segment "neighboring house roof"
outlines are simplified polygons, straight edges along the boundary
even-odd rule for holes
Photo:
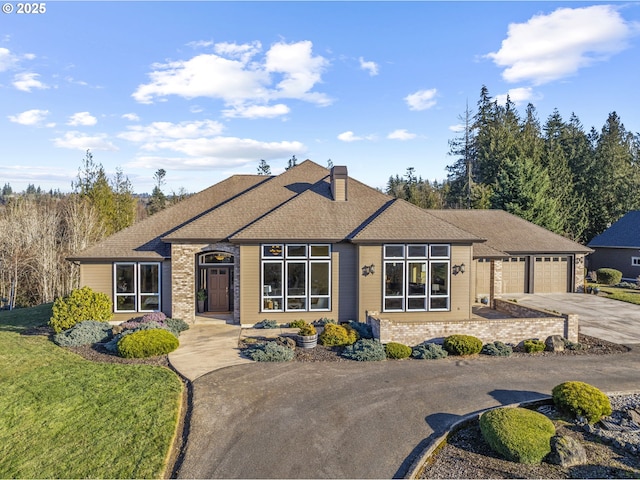
[[[589,242],[588,246],[594,248],[598,247],[613,248],[640,248],[640,210],[635,210],[629,212],[622,217],[601,234],[596,236]]]
[[[593,250],[578,243],[556,234],[512,214],[501,210],[451,210],[428,210],[435,216],[483,238],[487,239],[487,243],[474,246],[474,257],[498,257],[507,254],[512,255],[538,253],[589,253]]]
[[[235,175],[107,238],[98,244],[69,258],[76,261],[157,260],[171,257],[170,243],[261,242],[281,241],[294,242],[329,242],[350,241],[355,243],[418,242],[474,243],[474,256],[503,257],[505,253],[538,252],[589,252],[586,248],[505,212],[493,210],[424,210],[403,200],[396,199],[348,177],[348,200],[334,201],[331,191],[330,171],[309,159],[277,176]]]

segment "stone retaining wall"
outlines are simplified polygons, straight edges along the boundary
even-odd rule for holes
[[[513,344],[517,344],[527,339],[536,338],[543,340],[552,335],[560,335],[573,342],[578,342],[578,315],[554,315],[520,318],[488,319],[480,318],[458,321],[402,322],[393,321],[368,315],[367,321],[372,326],[374,337],[385,343],[393,341],[413,346],[426,341],[441,343],[446,336],[457,334],[473,335],[479,338],[485,343],[496,341]]]

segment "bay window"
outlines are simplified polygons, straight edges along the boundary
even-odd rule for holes
[[[425,244],[410,245],[398,244],[383,245],[384,267],[384,289],[383,310],[391,312],[396,311],[448,311],[450,307],[450,245],[442,244],[429,245]]]
[[[261,265],[262,305],[262,311],[272,311],[276,312],[291,311],[330,311],[330,256],[331,252],[330,245],[324,244],[276,244],[274,245],[262,245]]]

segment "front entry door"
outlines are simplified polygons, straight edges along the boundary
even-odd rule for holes
[[[208,271],[208,291],[209,311],[220,312],[225,312],[229,311],[229,268],[210,268]]]

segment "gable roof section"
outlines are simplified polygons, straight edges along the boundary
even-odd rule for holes
[[[429,242],[435,241],[442,242],[462,243],[483,242],[484,239],[434,215],[429,211],[420,208],[403,200],[395,199],[390,202],[388,206],[352,237],[353,242],[383,242],[406,241]]]
[[[328,170],[309,160],[305,161],[251,190],[250,190],[165,236],[162,240],[171,243],[175,242],[220,241],[228,239],[257,220],[272,212],[302,193],[310,189],[328,175]],[[278,232],[282,240],[283,234],[283,227],[277,225],[271,227]],[[290,238],[287,231],[284,238]]]
[[[474,257],[496,257],[500,251],[510,255],[538,253],[590,253],[592,250],[578,243],[556,234],[544,228],[502,210],[452,210],[428,210],[435,216],[454,224],[487,240],[486,244],[474,246]]]
[[[635,210],[627,213],[602,233],[591,240],[588,245],[590,247],[627,248],[640,248],[640,210]]]
[[[113,235],[93,246],[68,258],[72,261],[101,260],[115,259],[122,260],[157,260],[170,257],[170,245],[162,242],[161,237],[202,214],[223,204],[233,198],[246,192],[271,179],[271,177],[252,175],[235,175],[212,186]]]

